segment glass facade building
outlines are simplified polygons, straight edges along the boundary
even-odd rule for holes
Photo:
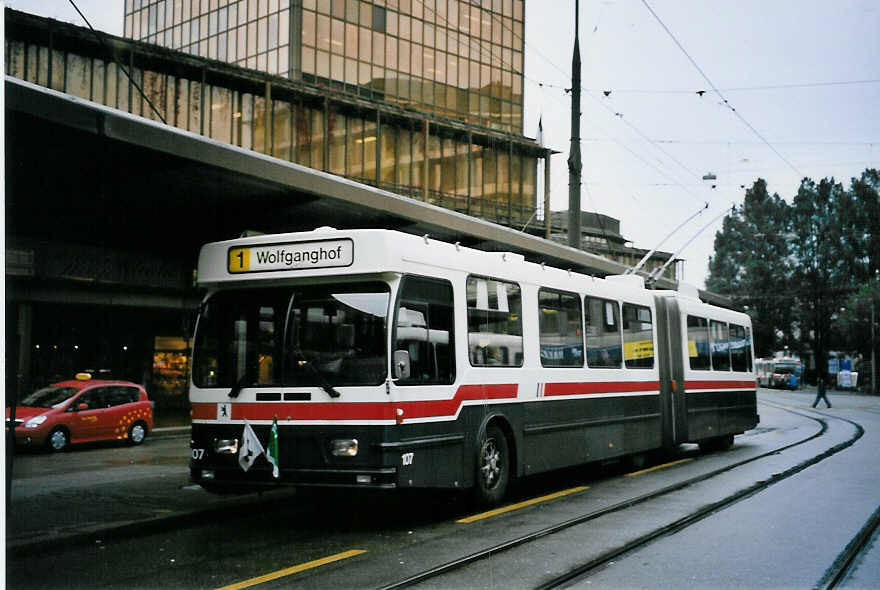
[[[189,53],[292,79],[313,82],[371,98],[412,106],[419,110],[515,133],[522,132],[524,0],[125,0],[125,36]]]
[[[226,0],[125,0],[124,36],[182,51],[193,55],[214,59],[289,78],[291,47],[290,23],[292,2],[281,0],[242,1]]]
[[[208,75],[182,76],[133,63],[134,78],[167,123],[230,143],[352,179],[500,224],[520,227],[537,213],[537,160],[548,152],[522,135],[523,0],[236,0],[125,0],[125,36],[179,51],[181,63],[196,63]],[[112,92],[103,102],[155,119],[158,115],[136,92]],[[76,67],[106,68],[115,84],[127,85],[112,63]],[[247,68],[225,71],[212,59]],[[132,47],[143,52],[143,43]]]

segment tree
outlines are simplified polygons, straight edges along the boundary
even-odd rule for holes
[[[716,233],[714,246],[715,252],[709,263],[709,276],[706,283],[708,289],[728,296],[752,315],[756,353],[760,356],[768,356],[783,342],[789,342],[791,335],[791,302],[786,296],[791,274],[789,262],[790,244],[789,207],[777,194],[769,195],[764,179],[758,179],[746,192],[743,204],[725,217],[722,230]]]
[[[845,203],[844,224],[847,228],[845,240],[850,244],[853,280],[856,286],[848,298],[838,317],[835,341],[845,350],[856,352],[862,359],[871,361],[862,365],[859,378],[860,382],[877,394],[878,367],[877,362],[880,315],[880,175],[877,170],[866,170],[859,179],[853,178],[849,195],[850,199]]]
[[[866,355],[871,344],[870,315],[878,313],[880,281],[880,172],[869,168],[858,178],[852,178],[850,191],[827,177],[818,183],[804,178],[790,207],[776,195],[768,196],[765,182],[759,178],[747,192],[743,205],[725,218],[722,230],[715,235],[715,255],[711,258],[707,288],[729,296],[740,306],[748,306],[754,322],[758,355],[769,355],[785,344],[803,352],[811,351],[819,372],[826,371],[829,350],[837,349]]]
[[[860,263],[856,267],[856,278],[859,283],[864,283],[877,280],[880,275],[880,172],[875,169],[867,169],[859,179],[853,178],[851,182],[851,202],[845,212],[852,227],[852,241],[857,244],[857,251],[853,258]]]
[[[807,341],[813,352],[817,369],[822,374],[827,367],[828,353],[834,344],[832,328],[848,298],[859,286],[859,277],[865,275],[864,226],[854,205],[853,195],[832,179],[824,179],[817,184],[809,179],[804,179],[792,205],[793,230],[797,238],[793,252],[796,263],[794,278],[798,315],[802,322]]]

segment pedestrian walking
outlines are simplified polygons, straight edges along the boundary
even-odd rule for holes
[[[818,380],[817,387],[817,394],[812,406],[814,409],[820,401],[820,400],[824,400],[828,408],[831,408],[832,406],[826,395],[826,387],[824,379],[820,376]]]

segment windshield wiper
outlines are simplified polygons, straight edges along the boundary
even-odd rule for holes
[[[230,391],[227,397],[233,398],[237,398],[248,381],[248,377],[246,372],[236,383]]]
[[[324,374],[311,362],[304,357],[299,349],[295,348],[293,351],[300,365],[309,368],[314,375],[318,378],[320,387],[333,398],[337,398],[341,396],[340,392],[334,388]]]

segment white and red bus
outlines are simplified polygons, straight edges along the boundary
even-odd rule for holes
[[[194,345],[190,398],[192,406],[192,479],[207,489],[222,492],[282,485],[470,489],[487,504],[501,501],[512,478],[694,442],[713,447],[730,446],[734,436],[758,424],[749,316],[703,303],[692,293],[647,290],[638,276],[596,278],[525,261],[522,255],[477,250],[389,230],[340,230],[321,228],[312,232],[257,236],[209,244],[199,253],[198,282],[208,291],[200,310]],[[278,477],[268,460],[238,461],[248,428],[266,445],[273,422],[277,424]]]

